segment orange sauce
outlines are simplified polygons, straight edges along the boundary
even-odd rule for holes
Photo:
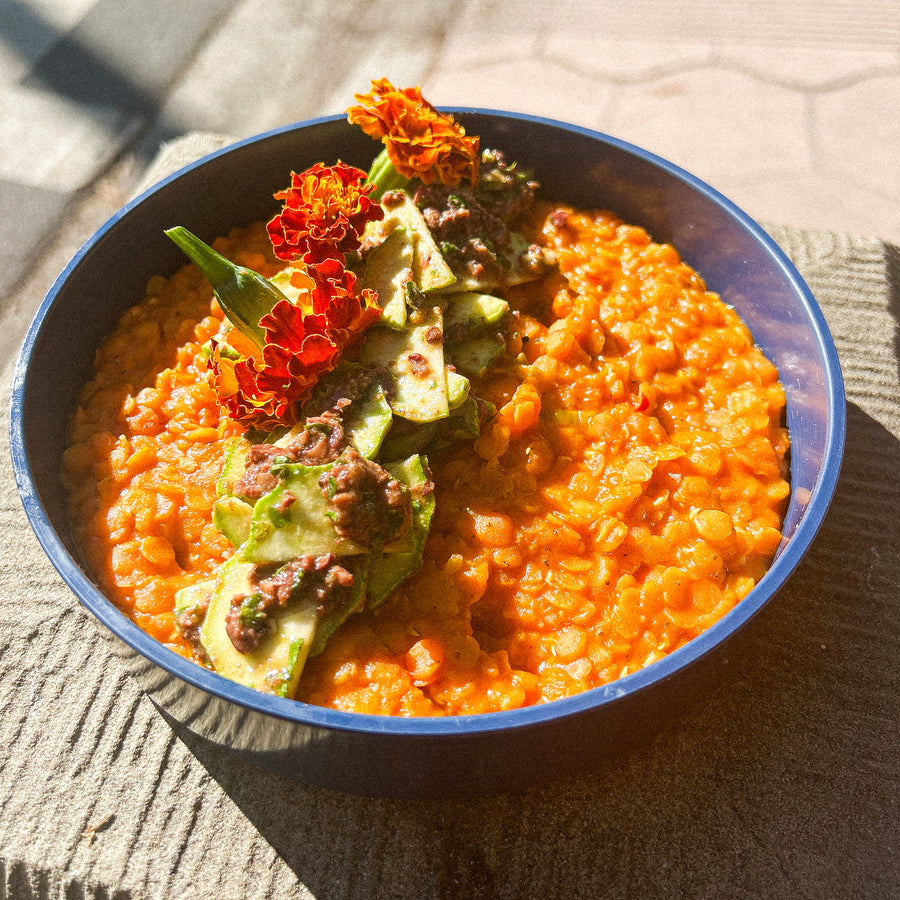
[[[381,607],[348,620],[302,674],[297,699],[349,711],[394,715],[455,715],[515,708],[576,694],[649,665],[698,635],[739,603],[766,571],[781,540],[781,523],[788,496],[784,394],[774,367],[760,352],[740,319],[668,245],[654,244],[645,232],[609,215],[542,206],[529,226],[559,257],[559,274],[508,291],[512,314],[505,361],[472,389],[499,409],[476,442],[429,459],[435,482],[436,510],[422,568]],[[65,462],[72,520],[88,563],[108,596],[154,637],[188,656],[192,652],[174,628],[173,597],[179,587],[207,578],[233,550],[210,522],[224,442],[241,429],[222,414],[207,380],[202,345],[218,329],[221,315],[200,275],[190,265],[168,280],[155,279],[98,354],[96,376],[83,392]],[[265,274],[276,271],[263,228],[257,227],[217,242],[216,249]]]

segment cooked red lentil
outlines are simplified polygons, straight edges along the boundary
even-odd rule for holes
[[[576,694],[647,666],[701,633],[738,603],[764,574],[777,548],[788,492],[783,388],[737,315],[704,285],[673,249],[611,215],[544,206],[534,213],[531,226],[557,254],[560,273],[507,292],[512,311],[507,359],[476,387],[499,411],[476,443],[431,460],[437,504],[422,568],[380,608],[351,618],[303,671],[297,698],[312,703],[351,711],[397,715],[452,715],[514,708]],[[97,356],[95,377],[84,389],[64,461],[71,516],[88,564],[106,594],[148,633],[187,657],[193,650],[174,627],[174,591],[209,577],[233,550],[210,522],[225,441],[242,429],[222,413],[207,379],[202,344],[219,329],[221,314],[198,270],[189,265],[170,279],[152,279],[145,300],[127,312]],[[277,270],[263,226],[218,241],[215,249],[268,276]]]

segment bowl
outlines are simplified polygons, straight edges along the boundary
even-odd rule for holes
[[[784,537],[771,569],[745,599],[702,635],[649,667],[577,696],[519,710],[448,718],[392,718],[334,711],[254,692],[178,656],[140,630],[104,596],[82,564],[68,524],[60,472],[68,422],[82,384],[90,378],[95,350],[126,308],[141,299],[149,277],[174,272],[184,260],[162,229],[180,223],[207,241],[235,226],[271,217],[278,207],[272,196],[292,170],[338,159],[367,169],[379,146],[337,115],[273,130],[209,155],[156,185],[114,215],[82,248],[53,285],[29,329],[15,368],[11,409],[11,445],[16,482],[30,523],[53,565],[108,638],[124,665],[174,727],[238,754],[262,768],[310,784],[352,793],[394,797],[435,797],[521,789],[578,771],[635,744],[689,705],[697,690],[710,682],[723,650],[785,583],[809,547],[826,514],[838,476],[844,443],[845,403],[838,357],[822,313],[797,271],[763,229],[727,199],[690,174],[648,152],[608,136],[544,118],[478,109],[451,109],[469,132],[535,169],[543,196],[582,207],[604,207],[647,229],[655,240],[672,243],[714,290],[738,310],[762,350],[778,368],[787,396],[787,422],[791,437],[791,498],[784,524]]]

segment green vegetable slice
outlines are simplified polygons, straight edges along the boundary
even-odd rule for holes
[[[380,383],[374,381],[361,397],[354,400],[342,413],[342,422],[345,439],[363,456],[372,460],[377,454],[384,438],[391,426],[392,412]],[[317,415],[340,393],[338,389],[342,378],[351,380],[359,376],[360,367],[357,363],[345,362],[329,374],[327,380],[323,379],[318,390],[304,408],[305,418],[289,430],[280,432],[275,439],[265,440],[280,447],[286,447],[294,437],[304,429],[306,417]]]
[[[210,579],[183,588],[175,593],[174,602],[174,613],[176,617],[190,611],[198,610],[207,606],[215,589],[216,579]]]
[[[468,439],[473,440],[480,435],[480,428],[483,415],[479,407],[478,401],[473,397],[468,397],[462,405],[451,412],[450,416],[442,423],[441,437],[451,441]]]
[[[383,441],[391,426],[393,415],[381,385],[376,383],[364,397],[349,406],[344,415],[344,431],[349,441],[361,455],[369,459],[374,459],[381,447]]]
[[[227,497],[234,493],[235,486],[242,476],[246,468],[246,461],[250,450],[251,444],[247,438],[240,436],[230,441],[225,450],[223,468],[217,483],[217,497]]]
[[[389,472],[410,490],[413,503],[413,515],[409,549],[399,552],[383,553],[373,557],[368,576],[367,594],[368,598],[367,606],[372,609],[384,602],[392,591],[421,567],[425,542],[429,531],[435,503],[433,493],[428,489],[429,481],[426,462],[423,457],[416,455],[399,463],[386,466]]]
[[[470,383],[469,379],[463,375],[455,371],[448,369],[446,372],[448,400],[448,405],[451,412],[459,407],[465,402],[469,395]]]
[[[490,336],[484,336],[448,346],[447,351],[448,357],[460,372],[471,378],[481,377],[503,352],[505,345],[501,339]]]
[[[253,689],[283,697],[292,696],[312,645],[318,622],[316,604],[309,600],[300,600],[270,614],[272,627],[262,638],[256,650],[247,654],[238,653],[226,632],[226,618],[235,596],[252,596],[253,587],[249,579],[255,567],[236,556],[226,562],[220,569],[207,614],[200,631],[201,642],[216,672],[229,679]]]
[[[249,538],[254,509],[252,505],[235,496],[218,497],[213,506],[213,524],[229,541],[234,547],[239,547]]]
[[[382,312],[380,322],[392,329],[401,330],[405,327],[407,318],[406,283],[415,279],[413,265],[416,246],[416,234],[401,225],[390,232],[382,243],[377,246],[367,255],[364,274],[361,280],[361,287],[372,289],[377,293]]]
[[[255,504],[248,538],[238,553],[244,561],[262,564],[283,562],[305,554],[320,555],[328,552],[337,555],[350,555],[364,552],[365,548],[338,535],[331,518],[332,512],[318,484],[319,477],[330,470],[334,465],[306,466],[299,464],[286,464],[278,470],[279,484]]]
[[[423,322],[398,332],[376,326],[369,329],[361,357],[362,363],[385,368],[394,382],[395,389],[389,401],[394,414],[419,423],[444,418],[449,412],[447,386],[442,339],[443,319],[441,310],[436,307],[425,312]]]
[[[399,191],[390,195],[389,203],[385,203],[386,214],[383,221],[373,226],[377,233],[388,234],[394,229],[400,227],[405,228],[415,236],[415,251],[413,261],[413,272],[416,283],[421,290],[427,292],[444,290],[455,284],[457,280],[438,247],[420,211],[408,194]]]
[[[404,459],[423,450],[436,434],[441,420],[422,423],[417,423],[397,417],[394,421],[391,430],[387,436],[382,448],[382,457],[387,460],[395,461]]]
[[[487,292],[535,280],[547,274],[555,264],[555,257],[552,252],[531,243],[519,232],[510,232],[510,244],[500,253],[503,266],[503,274],[499,277],[479,277],[465,276],[443,290],[454,291]]]
[[[444,320],[445,328],[449,331],[455,328],[476,329],[499,323],[509,310],[508,303],[504,300],[493,295],[468,291],[448,295],[448,303],[445,313]]]
[[[349,602],[331,609],[319,619],[309,652],[309,656],[316,656],[322,652],[327,642],[337,629],[352,615],[362,610],[365,604],[368,581],[369,557],[354,557],[343,560],[342,564],[354,574],[354,586]]]

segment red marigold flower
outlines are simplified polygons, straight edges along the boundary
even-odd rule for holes
[[[336,258],[307,266],[308,285],[296,304],[288,300],[278,301],[259,323],[267,335],[261,361],[249,357],[236,361],[222,358],[215,347],[211,360],[216,390],[232,417],[262,430],[279,425],[290,425],[297,421],[301,404],[307,399],[321,376],[335,367],[341,359],[353,353],[362,341],[364,331],[381,316],[381,310],[372,291],[355,292],[356,279]]]
[[[327,313],[327,334],[341,349],[341,354],[349,356],[361,345],[364,331],[381,317],[382,309],[377,303],[377,296],[373,291],[366,289],[358,296],[345,296],[337,298],[333,301]]]
[[[277,303],[270,314],[263,318],[260,323],[267,333],[267,342],[263,357],[270,366],[269,348],[275,348],[293,355],[305,365],[317,367],[317,377],[332,367],[339,357],[348,356],[360,343],[364,331],[381,316],[375,293],[367,289],[358,296],[352,289],[356,279],[349,273],[351,290],[340,289],[332,294],[322,312],[306,312],[299,306],[286,301]],[[315,341],[323,337],[335,350],[331,356]],[[272,361],[279,356],[279,352],[272,349]],[[315,297],[319,292],[317,287],[310,293]]]
[[[361,127],[368,136],[382,140],[395,169],[406,178],[417,177],[429,185],[437,179],[451,187],[466,179],[474,186],[478,177],[479,137],[468,137],[463,127],[450,116],[441,113],[424,99],[419,88],[396,89],[387,79],[372,80],[372,93],[354,95],[359,105],[348,109],[348,121]]]
[[[383,219],[383,211],[378,203],[369,196],[373,188],[365,184],[366,172],[339,162],[333,167],[318,163],[302,173],[292,173],[290,187],[273,195],[284,202],[283,211],[269,222],[267,227],[276,256],[285,260],[304,259],[314,261],[329,258],[341,258],[344,254],[358,249],[366,223]]]
[[[220,402],[225,406],[230,417],[247,425],[265,430],[278,424],[287,409],[287,405],[271,392],[267,393],[260,391],[256,383],[257,367],[253,359],[248,358],[237,361],[220,355],[218,347],[214,343],[213,352],[209,361],[213,383]]]
[[[266,338],[261,351],[237,360],[223,357],[215,345],[210,361],[216,391],[232,417],[261,430],[294,423],[320,377],[358,348],[365,330],[382,315],[375,294],[369,290],[358,291],[356,276],[345,267],[345,254],[358,250],[367,222],[380,220],[385,213],[371,195],[373,188],[365,183],[367,173],[339,162],[333,167],[318,163],[300,174],[292,173],[290,187],[274,196],[284,201],[283,211],[266,226],[276,255],[283,259],[304,262],[291,275],[291,286],[300,293],[295,303],[286,298],[275,301],[257,323]]]
[[[354,296],[357,278],[354,273],[346,269],[338,259],[326,259],[319,262],[307,264],[306,273],[312,282],[309,292],[311,303],[311,308],[314,313],[324,312],[337,297]]]

